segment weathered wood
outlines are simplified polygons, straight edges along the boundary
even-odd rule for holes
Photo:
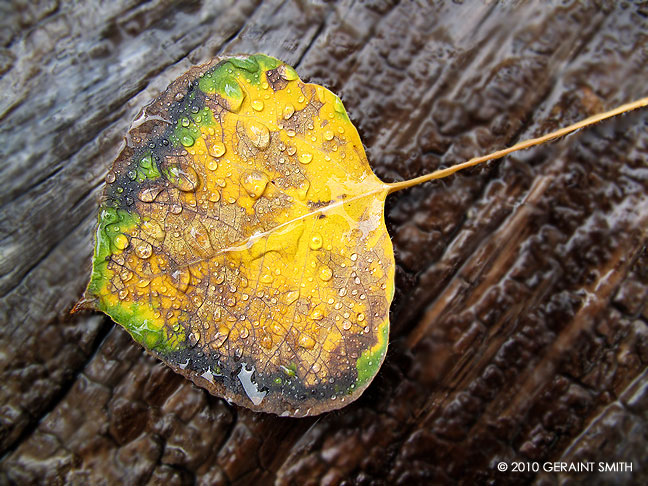
[[[249,412],[204,393],[145,354],[125,332],[100,315],[69,316],[68,311],[81,294],[88,277],[98,197],[106,174],[138,109],[185,70],[220,53],[264,52],[294,64],[303,79],[326,85],[341,96],[366,145],[368,157],[380,178],[390,181],[413,177],[554,129],[594,113],[646,95],[648,11],[639,4],[476,3],[427,5],[422,2],[187,2],[182,7],[162,0],[147,2],[29,2],[10,5],[0,21],[0,179],[0,484],[476,484],[646,483],[648,467],[648,327],[648,114],[645,110],[607,122],[553,144],[396,195],[388,201],[387,219],[397,253],[397,295],[392,310],[392,343],[383,369],[362,398],[344,409],[312,419],[290,419]],[[497,472],[498,461],[632,461],[633,472],[580,474]]]

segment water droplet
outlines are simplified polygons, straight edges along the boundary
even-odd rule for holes
[[[190,121],[187,117],[183,117],[181,121],[181,125],[184,127],[188,127],[190,123]]]
[[[214,171],[218,168],[218,164],[216,160],[212,159],[210,159],[207,163],[207,167],[209,170]]]
[[[308,164],[312,161],[313,157],[312,154],[308,153],[301,153],[299,156],[299,161],[303,164]]]
[[[118,294],[120,300],[124,300],[128,295],[128,290],[126,289],[122,289]]]
[[[215,348],[220,348],[224,344],[228,337],[230,332],[229,328],[225,326],[219,326],[217,333],[214,338],[210,345]]]
[[[261,340],[261,344],[264,348],[269,349],[271,348],[273,343],[272,340],[271,336],[267,334],[265,334]]]
[[[256,111],[262,111],[264,107],[264,105],[262,101],[260,100],[253,100],[251,104],[252,108]]]
[[[295,109],[293,105],[289,103],[284,107],[283,112],[283,118],[287,120],[291,118],[295,111]]]
[[[297,289],[297,291],[291,291],[286,294],[286,305],[289,305],[293,303],[299,298],[300,293]]]
[[[303,201],[307,198],[310,187],[310,183],[308,180],[304,180],[300,187],[298,189],[297,195],[299,199]]]
[[[195,346],[200,340],[201,336],[199,332],[197,331],[195,331],[189,334],[189,341],[192,346]]]
[[[363,322],[365,318],[365,315],[363,313],[359,313],[357,317],[357,321],[359,322]]]
[[[309,336],[304,334],[299,338],[298,342],[299,346],[300,346],[307,349],[311,349],[313,348],[315,344],[315,340]]]
[[[344,297],[347,293],[347,289],[345,288],[341,288],[338,293],[339,296]]]
[[[296,153],[296,148],[297,147],[291,146],[287,148],[286,152],[290,155],[292,156],[293,155]]]
[[[191,222],[184,228],[184,239],[193,249],[208,255],[213,251],[209,237],[209,234],[207,230],[200,220],[199,218],[193,218]]]
[[[129,242],[128,238],[124,235],[122,234],[118,234],[114,239],[114,243],[116,247],[120,250],[124,250],[125,249],[129,246]]]
[[[165,232],[158,222],[151,220],[143,222],[141,226],[142,231],[153,238],[158,241],[162,241],[165,236]]]
[[[247,120],[246,125],[247,134],[252,144],[256,147],[262,150],[267,148],[269,144],[270,140],[270,135],[269,130],[264,124],[257,122],[253,120]]]
[[[256,199],[262,195],[265,190],[269,181],[266,175],[258,171],[254,171],[249,173],[245,174],[241,177],[241,184],[244,188],[251,198]]]
[[[111,171],[109,172],[108,172],[105,178],[106,182],[110,184],[115,183],[113,182],[117,179],[116,178],[115,174]]]
[[[358,257],[359,256],[355,253],[351,254],[350,258],[352,261],[356,261]]]
[[[331,269],[329,267],[325,266],[320,269],[319,274],[320,279],[324,281],[329,281],[332,277],[333,273]]]
[[[333,139],[334,135],[333,131],[329,130],[327,130],[324,132],[324,136],[325,140],[329,141]]]
[[[344,320],[343,325],[343,329],[345,330],[349,330],[351,327],[352,323],[348,320]]]
[[[297,133],[293,130],[291,129],[287,129],[289,130],[286,130],[286,134],[290,137],[294,137],[296,134]]]
[[[191,280],[191,276],[186,268],[178,268],[177,270],[171,273],[171,281],[173,282],[173,286],[181,292],[184,292],[189,286],[189,281]],[[164,288],[161,288],[162,292],[165,292]]]
[[[310,314],[311,319],[316,320],[320,320],[324,317],[322,312],[319,310],[315,310]]]
[[[182,206],[179,204],[175,203],[171,205],[170,204],[169,211],[173,214],[180,214],[182,211]]]
[[[261,276],[260,281],[267,284],[272,282],[273,280],[273,276],[270,274],[265,274]]]
[[[218,202],[220,199],[220,193],[218,192],[211,192],[209,195],[208,200],[211,202]]]
[[[180,140],[183,146],[188,147],[192,146],[195,142],[195,139],[192,137],[188,135],[185,135],[181,137],[181,140]]]
[[[247,327],[243,327],[240,331],[239,334],[240,338],[245,339],[249,336],[249,330]]]
[[[323,240],[321,235],[319,233],[315,233],[312,237],[309,245],[312,250],[317,250],[321,248],[323,244]]]
[[[135,246],[135,252],[138,257],[142,259],[148,259],[152,254],[152,245],[145,241],[140,240]]]
[[[215,142],[208,147],[208,153],[214,157],[220,157],[224,155],[226,151],[226,149],[225,145],[221,142]]]
[[[138,194],[138,199],[144,202],[150,203],[154,201],[159,194],[163,188],[154,186],[155,187],[150,187],[142,189]]]
[[[170,183],[182,191],[187,192],[195,190],[198,186],[199,181],[198,176],[193,168],[189,166],[183,166],[176,164],[169,166],[164,172]]]

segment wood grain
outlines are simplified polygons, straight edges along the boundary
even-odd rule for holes
[[[264,52],[294,65],[303,79],[325,85],[341,96],[367,148],[368,157],[379,178],[392,183],[513,144],[646,95],[648,10],[639,3],[477,3],[270,1],[119,2],[15,2],[1,9],[0,30],[0,363],[0,484],[260,484],[298,485],[531,484],[639,484],[648,481],[648,373],[648,143],[646,110],[623,116],[552,144],[389,197],[386,215],[398,262],[396,299],[392,309],[392,343],[383,369],[362,398],[340,411],[309,419],[280,418],[237,408],[200,390],[144,353],[125,332],[100,315],[69,316],[69,309],[82,293],[88,278],[96,213],[103,179],[139,109],[190,67],[221,53]],[[633,472],[581,474],[497,472],[498,461],[621,461],[633,463]]]

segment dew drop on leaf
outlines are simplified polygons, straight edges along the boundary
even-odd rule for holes
[[[122,250],[126,249],[129,245],[129,241],[127,237],[122,234],[120,234],[115,237],[114,242],[115,245],[117,249]]]
[[[213,156],[214,157],[222,157],[226,152],[226,146],[221,142],[217,142],[210,144],[208,150],[209,154]]]

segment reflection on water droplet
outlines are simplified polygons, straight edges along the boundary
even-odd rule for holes
[[[319,233],[315,233],[312,237],[309,245],[312,250],[317,250],[321,248],[323,244],[323,240],[321,235]]]
[[[303,164],[308,164],[312,161],[313,157],[312,154],[308,153],[301,153],[299,156],[299,161]]]
[[[299,339],[298,344],[302,347],[307,349],[311,349],[314,347],[315,343],[314,339],[307,335],[303,334]]]
[[[320,279],[324,281],[329,281],[332,277],[333,273],[331,269],[329,267],[325,266],[320,269],[319,274]]]
[[[252,381],[252,377],[255,371],[253,365],[249,371],[247,368],[247,364],[242,362],[242,368],[238,374],[238,378],[246,394],[253,404],[257,406],[260,405],[267,393],[267,391],[260,391],[258,385]]]
[[[138,194],[138,199],[144,202],[150,203],[154,201],[159,194],[163,188],[153,186],[155,187],[150,187],[142,189]]]
[[[164,172],[169,182],[182,191],[187,192],[195,190],[197,188],[199,181],[198,176],[193,168],[186,166],[182,166],[177,164],[173,164],[166,168]]]
[[[190,280],[190,274],[187,268],[180,268],[171,273],[171,279],[173,284],[179,292],[183,292],[187,290]]]
[[[310,182],[307,180],[305,180],[299,188],[297,194],[298,198],[303,201],[306,200],[310,187]]]
[[[152,246],[148,242],[140,240],[135,246],[135,252],[138,257],[142,259],[148,259],[152,254]]]
[[[208,153],[214,157],[220,157],[224,155],[226,151],[226,149],[225,145],[221,142],[217,142],[212,144],[208,147]]]
[[[124,235],[122,234],[118,234],[114,239],[114,243],[116,247],[120,250],[124,250],[125,249],[129,246],[129,242],[128,238]]]
[[[245,125],[248,137],[253,145],[258,148],[262,150],[267,148],[269,144],[270,140],[270,135],[269,130],[264,124],[257,122],[253,120],[248,120]]]
[[[225,326],[220,326],[216,335],[214,339],[211,343],[211,347],[217,348],[221,347],[227,339],[231,330]]]
[[[261,344],[264,348],[268,349],[271,349],[273,343],[270,335],[267,334],[263,336],[263,337],[261,340]]]
[[[293,303],[299,298],[300,293],[297,289],[297,291],[291,291],[286,294],[286,304],[289,305]]]
[[[241,184],[244,188],[251,198],[256,199],[262,195],[265,190],[269,181],[265,174],[257,171],[255,171],[245,174],[241,178]]]
[[[295,111],[295,109],[293,105],[289,103],[284,107],[283,112],[283,118],[287,120],[291,118]]]
[[[253,100],[251,104],[252,108],[256,111],[262,111],[264,107],[264,106],[263,102],[260,100]]]
[[[189,341],[192,346],[195,346],[200,340],[201,336],[199,332],[197,331],[195,331],[189,334]]]
[[[165,236],[165,232],[161,226],[156,221],[149,220],[142,223],[141,227],[142,231],[153,238],[158,241],[162,241]]]

